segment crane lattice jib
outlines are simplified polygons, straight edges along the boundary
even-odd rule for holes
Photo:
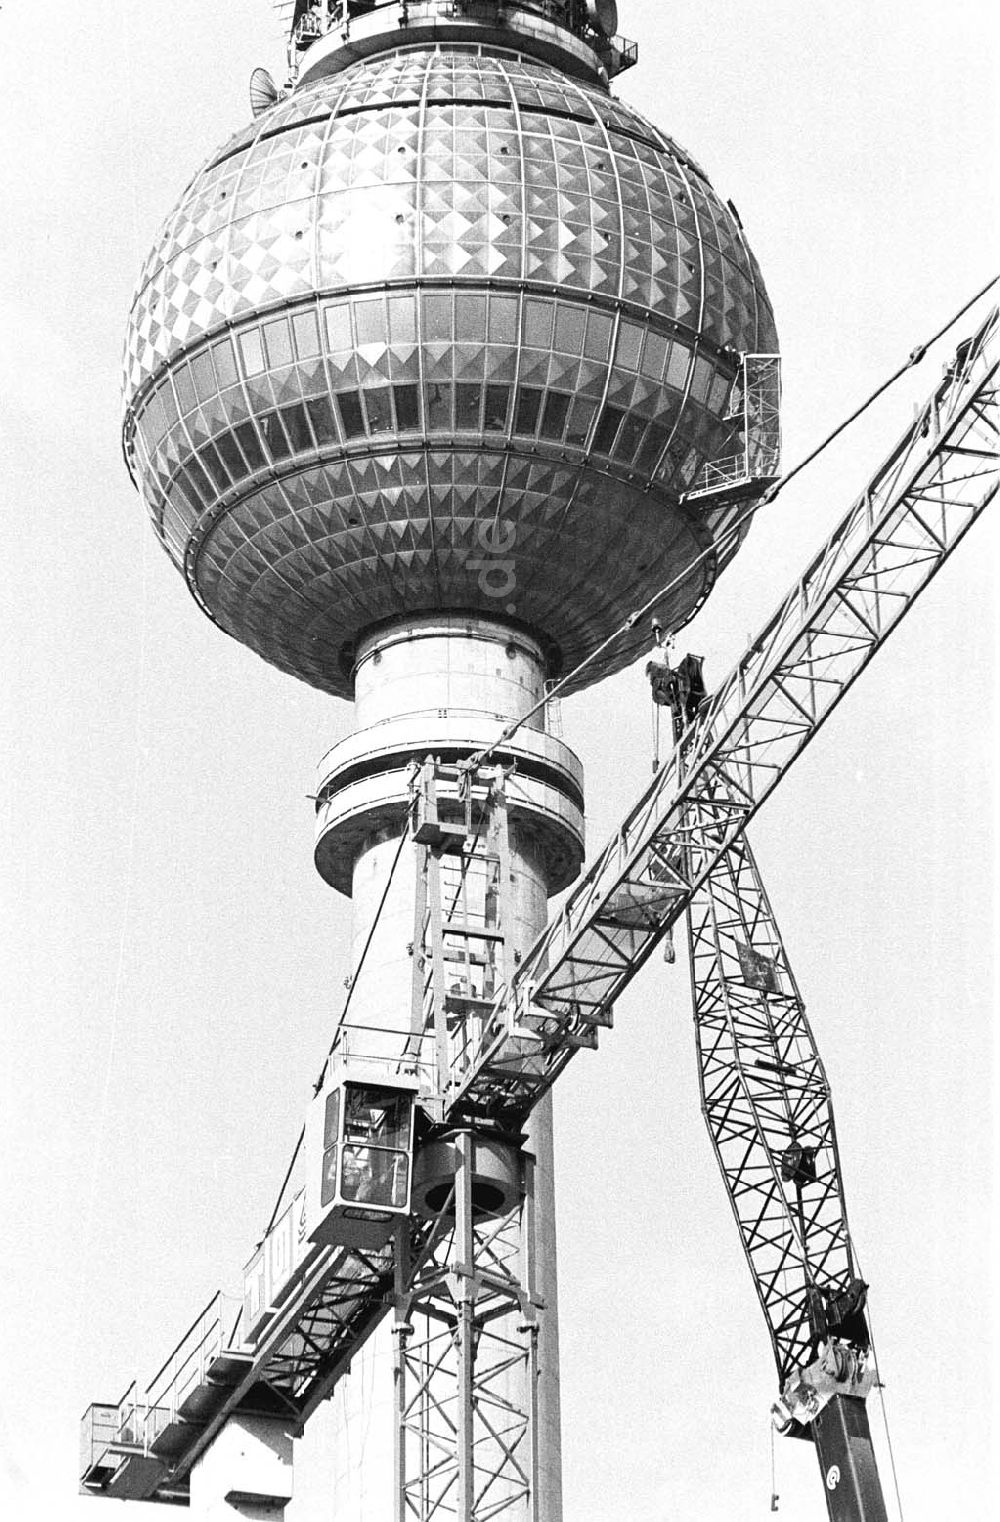
[[[825,1303],[847,1290],[855,1274],[828,1083],[794,976],[746,835],[741,835],[720,857],[693,896],[688,918],[691,979],[702,1108],[772,1341],[780,1385],[807,1359],[825,1328]]]
[[[452,1114],[526,1113],[581,1046],[595,1046],[598,1027],[610,1025],[612,1006],[663,935],[686,909],[695,891],[996,493],[1000,479],[997,318],[995,309],[970,341],[964,342],[926,405],[731,674],[705,706],[647,790],[521,964],[507,991],[498,998],[477,1051],[452,1073]]]

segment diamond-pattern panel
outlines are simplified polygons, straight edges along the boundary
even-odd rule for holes
[[[202,169],[166,226],[142,278],[127,355],[128,383],[133,389],[168,354],[231,315],[224,299],[205,298],[195,311],[185,290],[157,312],[158,270],[176,273],[180,249],[209,248],[213,234],[230,234],[238,245],[235,278],[244,285],[239,310],[299,288],[270,265],[286,248],[262,226],[299,201],[303,239],[313,230],[316,285],[325,289],[356,282],[361,256],[337,258],[327,249],[331,218],[357,215],[355,243],[376,251],[385,216],[382,208],[343,200],[342,191],[355,187],[378,189],[397,182],[479,186],[507,178],[516,192],[465,223],[430,210],[396,236],[414,249],[383,262],[383,279],[414,275],[533,278],[626,296],[664,316],[691,324],[701,311],[698,251],[722,251],[742,280],[759,285],[733,220],[690,159],[628,108],[536,64],[487,58],[453,61],[421,54],[360,65],[281,102],[238,136],[239,151],[225,153]],[[728,344],[753,308],[723,281],[706,321],[717,341]],[[264,255],[251,277],[238,231],[258,227]],[[549,193],[546,203],[521,211],[515,187],[522,170],[528,185]],[[769,313],[765,301],[752,348],[768,348]],[[693,260],[672,239],[665,215],[692,240]],[[464,104],[428,104],[422,129],[419,102],[425,87],[428,101],[460,95]],[[548,116],[531,105],[572,113],[575,119]],[[630,216],[623,240],[616,225],[620,209]],[[523,111],[520,141],[512,108],[515,101]],[[289,249],[291,264],[309,267],[296,249]],[[262,214],[256,225],[245,220],[253,211]],[[580,150],[592,149],[585,166]]]
[[[467,562],[477,522],[500,511],[518,524],[516,612],[571,649],[604,635],[637,587],[652,586],[665,557],[687,554],[697,528],[670,504],[713,448],[734,362],[723,350],[774,350],[768,299],[739,228],[692,159],[628,107],[537,62],[413,51],[355,66],[292,95],[243,130],[194,177],[144,266],[126,341],[126,445],[166,547],[180,561],[187,534],[208,532],[196,569],[199,591],[227,627],[284,668],[338,691],[343,679],[333,654],[364,625],[403,606],[491,606]],[[678,619],[704,587],[679,592]],[[559,467],[524,451],[562,454]]]
[[[482,545],[476,530],[478,505],[497,479],[497,464],[475,453],[438,452],[359,462],[326,483],[326,501],[310,516],[297,513],[283,493],[277,517],[273,492],[242,503],[212,531],[202,551],[199,583],[204,594],[209,587],[222,624],[273,662],[331,690],[343,690],[338,658],[331,672],[329,662],[366,622],[418,607],[482,607]],[[551,631],[571,664],[584,654],[602,610],[616,608],[634,580],[632,553],[647,548],[654,529],[659,566],[696,554],[697,543],[683,517],[626,486],[581,494],[575,472],[560,464],[514,457],[508,464],[496,516],[512,526],[518,566],[512,587],[505,586],[503,612]],[[392,483],[416,479],[422,487],[410,497],[400,489],[395,517],[374,525],[374,499]],[[431,589],[424,574],[433,552],[439,580]],[[275,615],[285,601],[296,608],[295,619]]]

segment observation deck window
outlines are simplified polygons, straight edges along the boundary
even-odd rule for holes
[[[486,340],[487,308],[485,296],[471,293],[457,293],[456,298],[455,318],[456,322],[456,334],[460,342],[482,343]]]
[[[218,389],[216,377],[210,350],[203,350],[190,361],[191,374],[198,400],[202,403],[217,394]]]
[[[290,331],[286,320],[282,319],[268,323],[262,326],[269,366],[273,371],[294,364],[294,354],[292,348]]]
[[[337,443],[338,437],[331,404],[327,397],[321,396],[307,399],[305,405],[317,443],[321,447],[327,443]]]
[[[393,422],[391,400],[391,389],[387,386],[365,388],[364,397],[370,433],[388,432],[393,430]]]
[[[518,390],[514,430],[516,434],[534,435],[537,424],[543,392],[537,388],[521,386]]]
[[[473,383],[456,383],[456,416],[455,421],[456,429],[480,431],[480,415],[482,396],[482,387]]]
[[[419,388],[414,384],[400,384],[393,387],[398,429],[402,431],[419,429],[420,424],[419,411]]]
[[[595,433],[592,447],[594,451],[601,454],[610,455],[619,426],[625,414],[622,409],[611,405],[606,405],[601,414]]]
[[[225,432],[216,436],[214,442],[226,468],[233,480],[238,480],[247,474],[247,466],[234,435]]]
[[[264,358],[263,348],[259,332],[255,329],[249,329],[239,335],[239,344],[244,370],[248,376],[262,373],[266,368]]]
[[[428,429],[438,429],[447,430],[451,428],[451,387],[434,382],[429,382],[426,388],[426,412]]]
[[[252,471],[261,469],[267,464],[256,431],[251,423],[245,422],[236,425],[235,434],[249,466]]]
[[[356,301],[354,307],[354,315],[357,346],[372,344],[381,346],[385,345],[385,319],[383,303],[380,297],[374,300]]]
[[[559,352],[572,355],[579,356],[583,349],[586,325],[586,311],[577,304],[559,303],[556,315],[554,348]]]
[[[493,295],[490,299],[488,336],[490,343],[505,346],[514,344],[516,340],[518,316],[518,298]]]
[[[609,357],[613,319],[608,314],[591,311],[587,318],[587,329],[584,352],[586,358],[604,363]]]
[[[491,384],[486,386],[484,417],[484,430],[502,432],[506,430],[511,387]]]
[[[261,428],[269,451],[273,459],[280,459],[287,458],[293,451],[282,426],[277,411],[262,415],[260,419]]]
[[[636,457],[636,469],[644,474],[651,474],[662,451],[667,441],[668,431],[657,423],[651,423]]]
[[[662,377],[668,349],[669,342],[665,335],[651,331],[646,334],[646,342],[639,368],[641,373],[648,378],[657,381]]]
[[[562,438],[571,399],[569,394],[553,391],[547,394],[540,430],[540,436],[557,440]]]
[[[192,411],[197,403],[196,395],[188,366],[184,364],[178,364],[174,369],[173,378],[181,414],[185,415]]]
[[[315,311],[309,311],[294,313],[292,320],[296,350],[300,359],[310,358],[322,353]]]
[[[699,356],[695,362],[691,388],[691,395],[697,402],[706,403],[713,374],[712,366],[703,356]]]
[[[623,321],[619,329],[615,360],[615,364],[633,371],[638,369],[644,333],[644,329],[636,324]]]
[[[584,398],[576,398],[573,404],[566,436],[567,442],[581,447],[584,445],[597,409],[596,401]]]
[[[524,343],[528,346],[549,350],[552,342],[553,310],[552,303],[548,301],[542,302],[528,299],[525,303],[524,328]]]
[[[396,345],[415,343],[417,335],[416,324],[416,305],[414,296],[391,296],[388,303],[389,317],[389,327],[392,343]]]
[[[619,434],[615,451],[615,457],[625,463],[630,463],[638,447],[646,426],[646,419],[629,413],[625,418]]]
[[[365,425],[360,403],[359,395],[356,389],[337,393],[337,403],[344,433],[346,437],[354,437],[363,436],[365,432]]]
[[[199,453],[199,457],[212,480],[218,492],[225,491],[231,483],[220,456],[215,448],[209,443]]]
[[[673,343],[664,379],[667,385],[683,391],[690,366],[691,353],[683,344]]]

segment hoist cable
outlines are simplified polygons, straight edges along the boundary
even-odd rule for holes
[[[870,1304],[866,1303],[865,1308],[873,1363],[874,1367],[884,1430],[889,1457],[898,1514],[901,1522],[905,1522],[897,1470],[888,1419],[883,1383],[881,1378],[870,1308]],[[865,1278],[857,1251],[856,1244],[851,1241],[859,1276]]]
[[[768,1424],[770,1439],[770,1467],[771,1481],[770,1510],[773,1514],[778,1511],[779,1495],[777,1490],[776,1471],[775,1438],[775,1431],[773,1422],[769,1417]]]
[[[276,1200],[271,1216],[262,1236],[262,1240],[269,1234],[275,1223],[293,1170],[301,1149],[304,1138],[304,1125],[300,1131],[285,1175]]]
[[[640,607],[632,611],[620,626],[602,641],[569,672],[554,683],[550,690],[523,715],[505,727],[495,741],[469,758],[467,765],[471,768],[481,765],[500,747],[509,741],[524,723],[555,697],[586,668],[591,665],[660,603],[708,557],[720,553],[762,506],[771,504],[789,482],[814,461],[854,422],[859,418],[900,378],[923,359],[928,349],[935,343],[978,301],[1000,280],[1000,275],[995,275],[928,339],[914,348],[905,361],[807,455],[768,488],[740,514],[715,543],[706,547]]]
[[[409,833],[410,815],[407,811],[402,830],[383,890],[356,967],[351,977],[347,995],[334,1036],[331,1042],[323,1068],[314,1087],[314,1092],[318,1093],[324,1080],[329,1059],[337,1045],[340,1030],[343,1026],[357,983],[375,934],[388,897],[400,858]]]
[[[762,496],[761,504],[768,504],[779,491],[812,462],[898,380],[910,369],[920,363],[929,348],[935,343],[978,301],[1000,280],[1000,275],[995,275],[973,296],[941,327],[927,340],[913,349],[905,362],[825,438],[811,453],[806,456]]]
[[[320,1092],[331,1056],[336,1047],[341,1029],[349,1009],[354,992],[386,903],[403,849],[409,833],[410,815],[408,811],[381,897],[371,924],[356,968],[351,977],[346,1000],[343,1005],[337,1027],[318,1078],[313,1085],[314,1096]],[[297,1141],[267,1226],[264,1232],[264,1238],[271,1231],[280,1210],[292,1173],[303,1143],[305,1126],[300,1129]]]

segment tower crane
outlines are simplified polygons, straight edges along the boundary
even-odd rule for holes
[[[779,1381],[775,1424],[815,1443],[831,1522],[874,1522],[885,1515],[863,1402],[872,1385],[862,1284],[848,1231],[828,1083],[746,831],[747,824],[994,496],[1000,483],[997,311],[958,350],[923,408],[728,676],[690,717],[678,709],[673,751],[544,931],[519,959],[511,952],[507,821],[519,788],[510,728],[495,743],[414,764],[394,861],[416,854],[410,1037],[389,1061],[363,1048],[372,1036],[342,1021],[305,1127],[305,1183],[275,1215],[246,1269],[242,1302],[215,1296],[149,1384],[85,1413],[82,1490],[95,1495],[186,1503],[197,1467],[234,1422],[299,1432],[382,1321],[391,1317],[395,1343],[395,1517],[523,1517],[550,1522],[539,1502],[539,1285],[530,1151],[514,1184],[508,1162],[531,1116],[578,1049],[595,1049],[623,990],[677,921],[686,915],[702,1107],[773,1346]],[[526,1401],[511,1398],[511,1368],[524,1365]],[[253,1493],[277,1504],[288,1497],[277,1482]]]

